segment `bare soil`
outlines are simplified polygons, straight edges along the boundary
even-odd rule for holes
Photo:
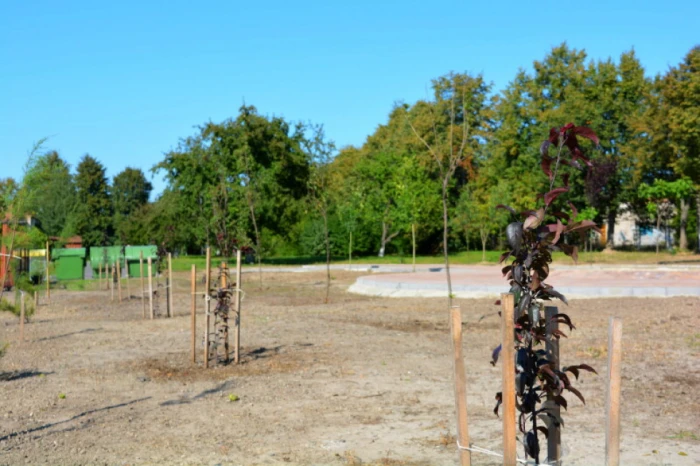
[[[0,364],[0,464],[376,464],[380,465],[457,464],[451,350],[445,299],[374,298],[346,293],[357,274],[335,271],[330,304],[323,304],[324,273],[265,273],[260,291],[256,274],[245,274],[242,326],[242,364],[202,368],[203,305],[199,298],[197,364],[190,363],[189,285],[186,274],[176,275],[175,317],[143,320],[141,303],[132,280],[132,299],[111,303],[109,291],[53,292],[50,306],[42,305],[25,328],[25,342],[20,345],[18,319],[7,313],[0,315],[0,341],[11,344]],[[571,395],[563,435],[565,465],[604,464],[605,384],[608,317],[614,315],[624,318],[622,425],[622,465],[700,465],[700,302],[697,298],[576,300],[566,309],[578,327],[561,345],[563,364],[588,363],[602,375],[583,373],[576,384],[586,398],[586,406]],[[499,451],[501,422],[493,413],[495,393],[500,390],[500,368],[489,365],[491,351],[499,342],[499,325],[493,300],[457,300],[463,311],[464,349],[468,383],[469,428],[473,444]],[[473,465],[500,464],[500,459],[473,453]]]

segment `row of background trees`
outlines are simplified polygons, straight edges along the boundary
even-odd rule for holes
[[[449,245],[452,249],[501,248],[507,216],[494,208],[500,202],[521,210],[536,203],[531,193],[545,190],[538,141],[544,139],[550,127],[572,122],[594,128],[601,140],[600,150],[588,151],[592,160],[562,170],[583,170],[586,176],[572,177],[571,198],[574,205],[590,205],[581,215],[607,225],[608,235],[614,235],[615,217],[625,208],[654,226],[663,214],[679,233],[681,249],[698,248],[698,217],[700,213],[700,47],[692,48],[680,64],[651,79],[633,51],[623,53],[618,60],[590,61],[585,52],[561,44],[529,70],[521,70],[504,90],[496,94],[482,75],[449,73],[432,81],[432,97],[411,104],[399,103],[361,146],[337,149],[318,124],[288,122],[282,117],[261,115],[254,107],[243,105],[236,117],[220,123],[208,122],[184,139],[149,171],[156,176],[165,176],[167,187],[155,200],[149,202],[152,186],[140,168],[127,168],[109,181],[100,162],[86,154],[74,170],[54,151],[31,157],[22,181],[0,180],[0,209],[6,210],[21,197],[23,210],[36,214],[49,236],[81,235],[86,245],[158,243],[175,250],[198,253],[209,243],[226,256],[239,246],[250,246],[268,256],[321,256],[329,245],[332,255],[409,252],[414,231],[419,253],[432,254],[443,249],[443,186],[450,223]],[[436,150],[457,156],[454,168],[445,178],[445,165],[435,163]]]

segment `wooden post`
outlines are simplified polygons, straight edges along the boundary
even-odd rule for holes
[[[466,381],[462,350],[462,318],[459,306],[452,306],[451,311],[451,329],[454,357],[454,373],[455,395],[457,422],[458,445],[466,448],[470,447],[468,428],[467,403],[466,394]],[[460,448],[459,453],[460,462],[461,466],[471,466],[471,456],[470,451]]]
[[[168,316],[173,318],[174,314],[173,289],[174,284],[172,276],[172,254],[168,252],[168,286],[167,290],[168,296]]]
[[[547,334],[545,349],[547,353],[547,359],[553,363],[555,371],[560,371],[559,346],[559,340],[552,336],[553,332],[558,329],[558,322],[552,320],[558,312],[558,308],[551,306],[545,306],[545,317],[547,324],[546,330]],[[548,427],[547,448],[547,462],[558,465],[561,458],[561,428],[552,424]],[[559,417],[561,408],[555,404],[550,410],[557,417]],[[554,395],[547,395],[547,400],[553,400]]]
[[[192,263],[191,268],[191,348],[192,362],[196,364],[196,265]]]
[[[606,405],[606,466],[618,466],[620,463],[620,410],[621,388],[621,368],[622,350],[621,346],[622,334],[622,320],[619,318],[611,317],[609,323],[608,356],[608,385]]]
[[[46,256],[45,254],[46,260],[46,284],[47,304],[51,303],[50,302],[50,274],[49,270],[50,264],[50,256],[49,243],[50,242],[46,241]]]
[[[102,266],[101,262],[98,262],[98,277],[97,275],[98,283],[98,290],[102,290]]]
[[[131,298],[130,286],[129,273],[129,268],[128,263],[129,262],[125,261],[125,267],[127,272],[126,275],[126,282],[127,292],[127,296],[130,301]]]
[[[237,252],[236,279],[235,310],[234,323],[235,327],[234,340],[234,362],[237,364],[240,360],[240,332],[241,320],[240,322],[241,314],[241,284],[242,272],[241,274],[242,258],[241,251],[239,248]]]
[[[516,419],[515,396],[515,373],[514,350],[514,296],[510,293],[501,294],[502,308],[501,330],[502,336],[501,362],[502,366],[502,394],[503,416],[503,466],[516,466]]]
[[[223,360],[225,363],[229,363],[229,317],[228,313],[225,315],[220,316],[221,324],[223,328],[223,333],[222,337],[224,345],[224,349]],[[228,268],[226,262],[221,262],[220,267],[220,285],[221,289],[226,289],[228,286]],[[230,308],[228,312],[230,313]],[[217,352],[219,351],[217,348]]]
[[[109,281],[109,285],[111,292],[111,300],[113,303],[114,299],[114,265],[110,268]]]
[[[120,303],[122,302],[122,298],[121,279],[121,266],[119,262],[120,261],[117,261],[116,268],[115,272],[116,272],[117,283],[118,291],[118,298]]]
[[[24,328],[26,308],[25,307],[25,292],[18,290],[20,294],[20,343],[24,342]]]
[[[416,272],[416,233],[415,224],[412,224],[412,246],[413,266],[413,272]]]
[[[352,270],[352,231],[350,231],[349,246],[349,269]]]
[[[210,284],[211,252],[210,247],[207,247],[206,252],[205,292],[205,313],[204,348],[204,367],[209,368],[209,339],[210,317]]]
[[[144,275],[143,252],[144,251],[140,251],[140,255],[139,259],[140,265],[140,277],[141,291],[142,313],[144,320],[146,317],[146,311],[145,294]]]
[[[150,255],[147,260],[148,284],[149,303],[150,319],[154,319],[155,315],[154,316],[153,295],[152,272],[152,260]]]

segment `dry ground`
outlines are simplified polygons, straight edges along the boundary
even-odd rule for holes
[[[201,365],[201,345],[196,367],[189,362],[189,287],[185,273],[177,277],[175,319],[142,320],[139,299],[110,304],[108,291],[53,292],[51,306],[42,306],[26,327],[26,343],[18,344],[18,320],[9,314],[0,315],[0,340],[11,344],[0,364],[0,464],[457,464],[450,341],[444,300],[370,298],[344,292],[357,275],[336,270],[331,304],[323,305],[323,273],[264,274],[264,291],[257,289],[257,276],[248,274],[242,324],[243,364],[205,370]],[[573,302],[567,310],[580,328],[561,344],[563,363],[586,362],[606,374],[607,317],[614,315],[624,318],[622,460],[625,465],[700,464],[700,300],[691,298],[586,300]],[[491,300],[459,300],[463,310],[471,440],[478,446],[499,450],[500,421],[492,413],[495,392],[499,390],[500,369],[489,366],[490,353],[499,337],[497,317],[478,318],[497,310]],[[604,463],[604,376],[583,373],[578,385],[587,400],[587,407],[571,396],[563,437],[566,464],[594,465]],[[500,464],[498,459],[475,454],[473,464]]]

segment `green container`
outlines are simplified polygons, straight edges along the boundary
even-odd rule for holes
[[[124,257],[121,246],[112,246],[108,247],[90,247],[90,264],[93,270],[105,269],[105,266],[111,266],[117,263],[121,266],[124,264]]]
[[[67,280],[82,279],[86,253],[85,248],[77,248],[73,249],[54,249],[51,251],[52,257],[56,264],[55,269],[55,275],[58,280]]]
[[[147,259],[150,257],[152,261],[152,276],[157,276],[157,268],[156,263],[158,259],[157,252],[157,246],[151,245],[146,246],[129,246],[125,247],[125,256],[128,266],[128,272],[130,277],[139,278],[141,277],[140,268],[140,255],[143,254],[144,265],[143,266],[145,277],[147,274]]]

